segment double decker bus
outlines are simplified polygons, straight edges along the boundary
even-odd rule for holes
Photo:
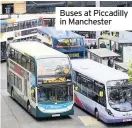
[[[71,71],[71,67],[70,58],[66,55],[60,52],[42,44],[35,41],[25,41],[23,42],[15,43],[11,43],[8,50],[9,56],[8,60],[7,61],[7,90],[13,99],[17,100],[17,102],[21,104],[28,112],[37,118],[49,117],[60,116],[72,115],[74,114],[73,103],[74,105],[73,96],[73,88]]]
[[[75,88],[75,103],[83,109],[84,109],[94,115],[95,115],[96,118],[108,123],[125,122],[132,121],[132,83],[129,82],[129,79],[128,74],[122,72],[99,63],[89,59],[77,59],[75,60],[71,60],[73,71],[73,80]]]
[[[73,32],[69,31],[58,31],[53,27],[43,27],[45,28],[40,28],[38,29],[38,33],[37,37],[38,41],[49,46],[49,47],[53,47],[52,48],[57,50],[61,52],[69,55],[71,59],[72,58],[84,58],[85,56],[85,46],[84,42],[83,37]]]
[[[32,40],[36,39],[36,37],[38,30],[36,30],[40,27],[42,27],[43,23],[43,19],[39,17],[21,17],[19,18],[13,19],[9,19],[5,21],[1,21],[1,29],[0,38],[2,46],[1,51],[2,55],[1,53],[1,61],[4,60],[6,60],[7,57],[6,54],[7,45],[10,43],[15,41],[16,42],[26,40]]]
[[[55,14],[25,14],[23,15],[19,15],[19,18],[17,15],[13,15],[12,14],[11,19],[5,20],[3,20],[0,22],[1,28],[0,36],[1,42],[3,49],[2,47],[1,53],[2,51],[1,57],[2,59],[0,60],[6,60],[7,57],[6,56],[4,51],[4,55],[2,50],[6,51],[6,47],[3,47],[3,46],[7,46],[7,44],[11,43],[13,41],[18,42],[26,40],[36,40],[36,36],[38,31],[38,28],[44,26],[54,26],[55,22]]]

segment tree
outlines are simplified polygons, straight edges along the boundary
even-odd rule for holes
[[[128,70],[129,80],[130,83],[132,83],[132,60],[131,58]]]

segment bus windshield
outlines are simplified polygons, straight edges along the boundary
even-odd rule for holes
[[[38,98],[38,103],[52,103],[50,104],[55,103],[60,103],[68,101],[73,101],[73,86],[71,85],[51,85],[45,86],[46,85],[38,87],[38,94],[37,92]]]
[[[70,74],[70,66],[69,59],[67,58],[44,58],[46,59],[41,59],[37,60],[37,64],[38,76],[49,75],[65,75]]]
[[[71,47],[75,48],[73,47],[79,47],[83,46],[83,39],[81,38],[76,39],[72,38],[70,39],[62,39],[58,40],[57,46],[55,47],[60,48],[73,48]]]
[[[111,81],[107,82],[108,97],[108,101],[110,105],[113,109],[121,112],[125,112],[132,111],[132,84],[129,83],[128,80],[120,80],[118,81]]]

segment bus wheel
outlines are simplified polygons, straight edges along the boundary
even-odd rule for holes
[[[27,104],[27,110],[29,114],[31,111],[31,106],[29,102]]]
[[[95,111],[95,116],[98,121],[99,119],[99,113],[97,109]]]
[[[13,100],[14,98],[14,91],[12,87],[11,92],[11,96]]]

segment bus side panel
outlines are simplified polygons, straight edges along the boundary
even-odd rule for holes
[[[94,115],[94,111],[95,109],[96,103],[85,96],[76,91],[74,91],[75,93],[75,103],[80,106],[80,107],[84,109],[90,113]],[[78,103],[78,101],[79,101],[79,102]]]
[[[60,116],[63,116],[74,115],[74,107],[69,111],[61,113],[56,113],[52,114],[48,113],[44,113],[39,110],[37,106],[35,110],[37,111],[37,113],[36,117],[40,118],[47,117],[54,117],[52,116],[60,114]]]

